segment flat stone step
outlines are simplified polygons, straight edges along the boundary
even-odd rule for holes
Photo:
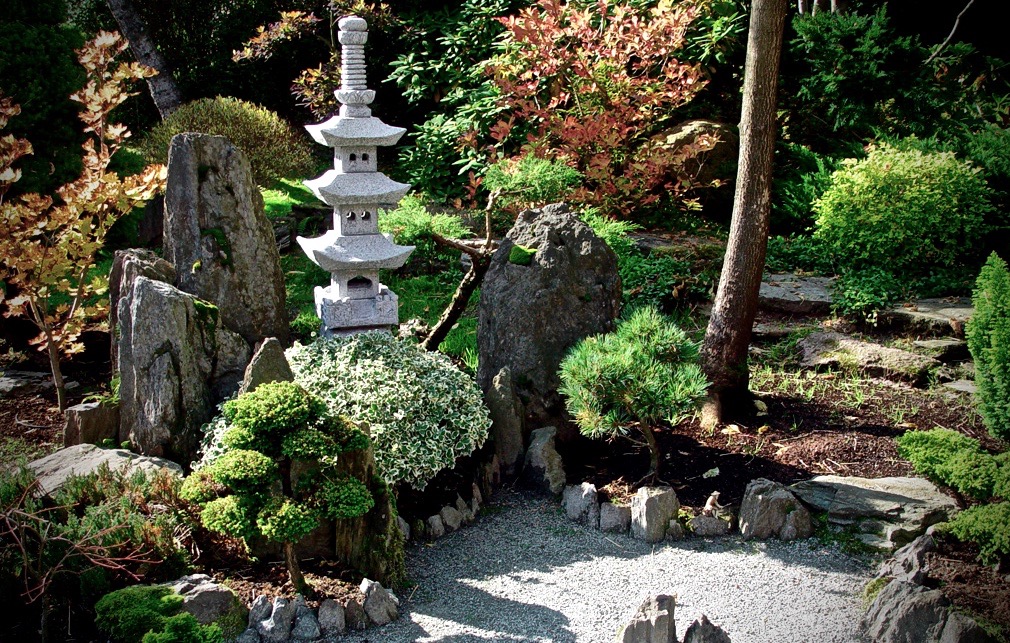
[[[795,332],[805,330],[818,328],[818,324],[799,322],[771,321],[773,322],[761,322],[755,323],[752,329],[752,341],[773,341],[782,339]]]
[[[952,297],[939,299],[923,299],[882,312],[878,319],[878,326],[893,331],[932,337],[951,335],[957,338],[964,338],[964,325],[973,313],[970,298],[962,297]]]
[[[970,355],[967,344],[964,340],[951,338],[942,338],[938,339],[917,340],[913,342],[913,346],[922,350],[923,353],[935,359],[948,364],[965,360],[970,359]]]
[[[823,368],[854,369],[866,375],[909,384],[921,387],[926,385],[931,372],[939,368],[943,365],[933,358],[899,349],[886,347],[847,336],[840,333],[826,332],[818,332],[801,339],[797,345],[801,352],[801,366],[814,369]]]
[[[951,390],[974,395],[977,390],[977,386],[974,381],[970,380],[962,379],[942,384],[944,387]]]
[[[830,290],[835,278],[824,277],[802,276],[791,274],[767,274],[760,287],[759,296],[759,306],[766,310],[798,314],[826,314],[830,312],[833,300]]]

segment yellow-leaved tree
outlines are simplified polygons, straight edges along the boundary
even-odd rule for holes
[[[60,367],[61,358],[84,350],[78,338],[89,323],[100,322],[109,305],[99,297],[107,291],[107,277],[88,274],[112,224],[133,207],[148,200],[165,187],[166,168],[162,165],[150,165],[139,174],[122,178],[108,168],[112,157],[130,134],[124,125],[109,123],[110,112],[132,95],[127,88],[134,82],[152,75],[156,72],[136,63],[116,63],[115,59],[128,45],[117,33],[101,32],[76,52],[87,73],[87,84],[69,98],[82,104],[80,117],[91,135],[83,145],[83,169],[79,178],[58,188],[56,197],[29,193],[4,201],[6,191],[21,175],[12,165],[19,157],[32,153],[31,143],[8,134],[0,138],[0,277],[3,281],[0,302],[5,304],[4,316],[27,316],[40,330],[31,342],[48,355],[61,411],[66,409],[66,389]],[[0,96],[0,130],[21,110],[11,99]]]

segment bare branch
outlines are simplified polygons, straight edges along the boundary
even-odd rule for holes
[[[957,16],[952,29],[947,37],[938,47],[930,57],[925,61],[924,65],[930,64],[943,50],[949,43],[953,37],[959,25],[959,23],[962,17],[974,3],[974,0],[969,0],[965,6]]]

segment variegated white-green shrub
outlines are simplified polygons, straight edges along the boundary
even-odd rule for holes
[[[425,351],[413,344],[398,340],[388,333],[372,332],[347,337],[320,339],[308,345],[295,344],[286,354],[297,383],[326,402],[333,413],[367,425],[379,472],[389,484],[404,482],[420,490],[440,471],[453,465],[457,457],[468,455],[481,446],[487,438],[490,420],[479,389],[472,378],[460,370],[443,354]]]

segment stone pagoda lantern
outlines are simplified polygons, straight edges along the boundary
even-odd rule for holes
[[[391,127],[372,115],[369,107],[375,96],[374,90],[367,89],[364,45],[367,39],[367,25],[364,19],[352,16],[340,19],[338,39],[342,46],[342,84],[335,94],[341,105],[339,114],[322,123],[305,127],[316,142],[334,148],[334,168],[315,179],[304,182],[319,199],[334,208],[333,229],[316,238],[299,237],[297,241],[310,259],[332,275],[330,286],[315,288],[316,311],[322,322],[322,335],[327,336],[389,328],[398,324],[397,296],[379,282],[379,270],[401,268],[414,247],[396,245],[378,230],[379,207],[394,207],[409,189],[409,185],[396,182],[377,171],[376,147],[394,145],[405,132],[405,128]]]

